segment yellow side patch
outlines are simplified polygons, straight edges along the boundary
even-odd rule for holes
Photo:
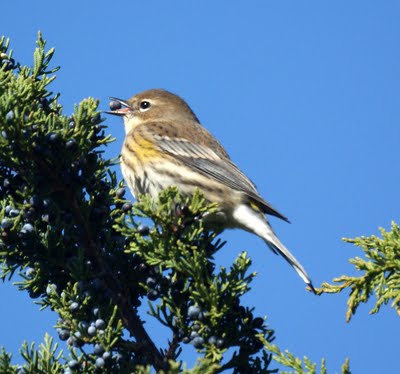
[[[127,139],[128,145],[134,152],[137,158],[142,162],[148,161],[157,157],[161,154],[154,144],[154,143],[143,137],[139,135],[135,135],[135,140],[131,137]]]

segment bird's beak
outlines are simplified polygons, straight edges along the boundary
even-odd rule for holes
[[[125,101],[117,98],[111,97],[109,97],[110,100],[117,103],[121,104],[122,107],[121,107],[117,109],[112,109],[111,107],[111,111],[104,111],[104,113],[120,116],[123,116],[127,114],[128,113],[133,111],[133,108]]]

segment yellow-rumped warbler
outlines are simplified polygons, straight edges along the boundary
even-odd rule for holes
[[[209,202],[216,202],[219,206],[219,213],[211,219],[218,222],[218,227],[231,228],[240,228],[255,234],[263,239],[273,252],[283,256],[310,288],[314,291],[311,280],[302,266],[277,237],[266,219],[265,214],[273,215],[287,221],[289,220],[276,210],[259,195],[255,186],[231,160],[222,146],[200,123],[196,116],[186,102],[178,96],[162,89],[152,89],[140,93],[125,101],[111,97],[110,114],[122,116],[124,121],[126,135],[122,150],[121,168],[124,177],[133,195],[149,194],[156,199],[159,192],[170,186],[176,186],[185,195],[192,195],[198,187]]]

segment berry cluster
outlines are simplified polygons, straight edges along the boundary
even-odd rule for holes
[[[72,374],[78,372],[82,369],[87,366],[89,360],[94,364],[95,372],[100,374],[104,372],[104,370],[109,370],[106,372],[119,372],[119,370],[127,364],[127,358],[122,354],[118,351],[106,351],[101,344],[94,344],[93,354],[94,358],[88,357],[83,356],[81,360],[74,358],[68,361],[67,367],[62,374]]]
[[[138,268],[140,271],[142,276],[145,276],[145,284],[147,292],[147,297],[150,301],[154,301],[158,299],[162,294],[164,290],[163,289],[166,284],[165,280],[168,279],[164,277],[160,271],[159,267],[155,266],[156,267],[150,267],[143,263],[140,263]],[[148,230],[143,230],[146,231]]]
[[[123,364],[125,360],[124,356],[120,352],[116,351],[106,351],[101,344],[94,344],[93,355],[96,357],[92,358],[95,369],[95,373],[103,373],[105,369],[112,370],[116,372],[120,369]],[[88,365],[88,357],[87,359],[83,356],[81,360],[74,358],[68,361],[67,365],[68,365],[63,374],[72,374],[77,372],[83,368]]]
[[[185,344],[191,343],[196,349],[200,349],[204,347],[205,342],[214,345],[218,348],[223,348],[224,344],[224,340],[220,337],[211,334],[210,330],[204,323],[206,313],[197,305],[190,305],[187,311],[187,315],[190,321],[188,328],[188,334],[180,334],[183,336],[182,341]]]
[[[12,70],[17,68],[18,66],[13,58],[9,58],[7,54],[3,53],[0,53],[0,68],[6,71]]]
[[[60,340],[66,341],[68,346],[77,348],[81,348],[86,344],[91,344],[93,347],[93,352],[82,355],[80,359],[74,358],[68,361],[68,367],[64,373],[75,372],[88,363],[89,359],[99,373],[101,369],[106,368],[118,369],[124,357],[115,349],[107,349],[102,343],[107,325],[106,321],[100,317],[100,307],[92,307],[89,313],[87,310],[88,306],[88,300],[82,300],[82,302],[74,301],[70,303],[69,309],[72,315],[71,320],[59,320],[57,330]],[[81,320],[77,325],[73,324],[83,316],[90,316],[93,318],[89,321]]]

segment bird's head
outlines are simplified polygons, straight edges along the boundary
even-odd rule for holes
[[[126,133],[128,133],[138,125],[145,122],[169,120],[170,121],[199,121],[187,103],[180,97],[168,91],[160,89],[152,89],[140,93],[127,100],[123,100],[111,97],[110,110],[105,113],[121,116],[124,120]]]

